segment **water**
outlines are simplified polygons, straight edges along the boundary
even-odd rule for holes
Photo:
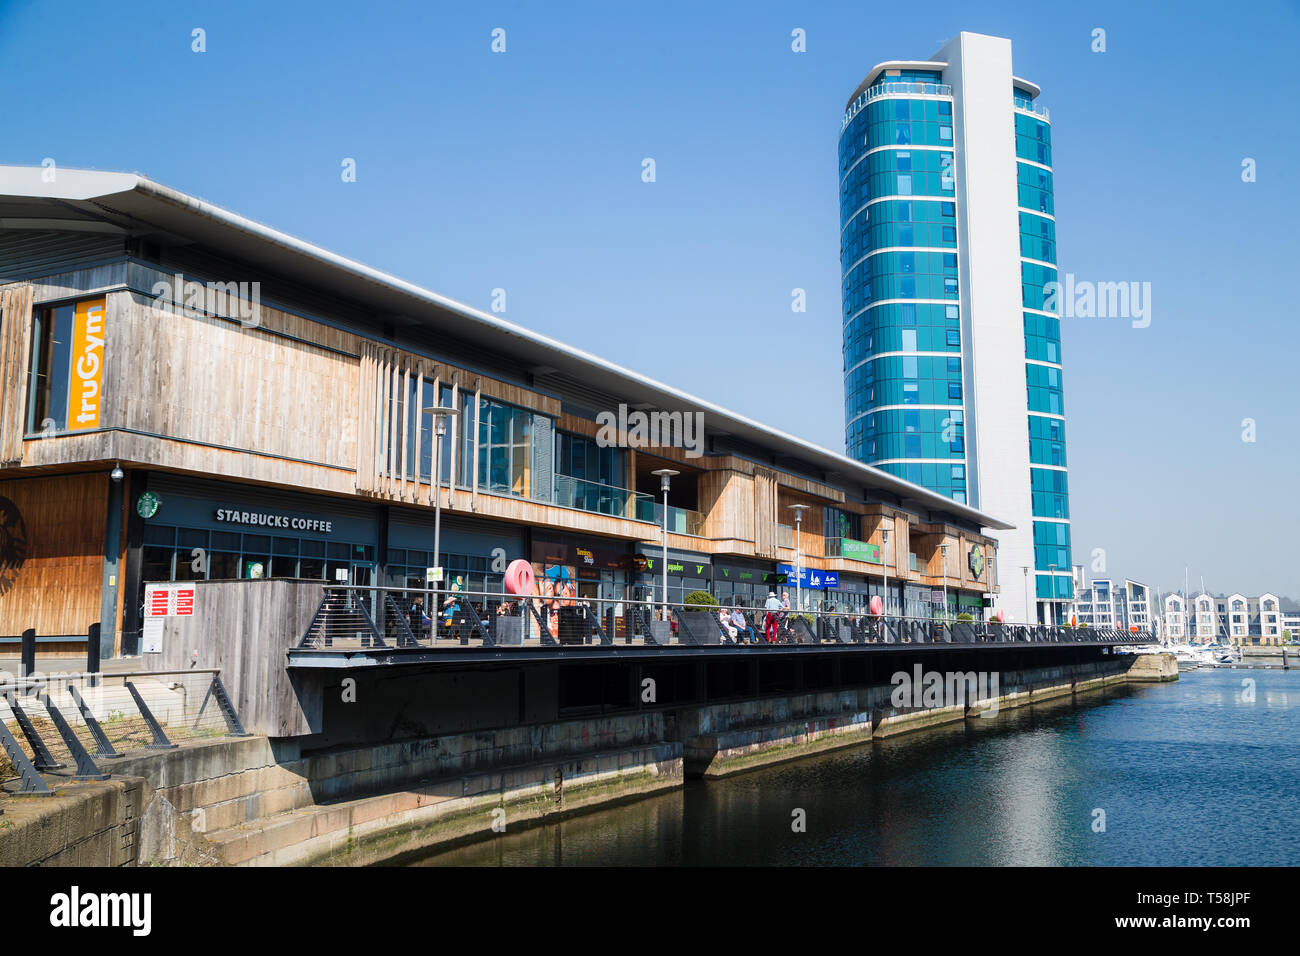
[[[755,771],[720,781],[689,783],[683,791],[537,828],[508,832],[477,844],[429,855],[413,865],[1295,865],[1300,863],[1300,823],[1290,809],[1300,770],[1300,674],[1295,671],[1224,670],[1187,672],[1174,684],[1128,686],[1056,704],[1042,705]],[[792,832],[795,810],[805,811],[806,833]],[[1255,682],[1255,702],[1242,699],[1245,680]],[[1105,811],[1105,832],[1094,832],[1095,810]]]

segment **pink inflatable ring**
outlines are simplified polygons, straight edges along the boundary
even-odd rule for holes
[[[530,563],[523,559],[516,559],[507,567],[504,577],[505,592],[512,595],[531,595],[534,591],[534,572]]]

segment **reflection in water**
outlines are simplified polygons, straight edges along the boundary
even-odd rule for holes
[[[546,826],[516,831],[418,860],[414,865],[1289,865],[1300,863],[1300,831],[1286,812],[1300,767],[1292,709],[1300,697],[1300,676],[1295,671],[1192,671],[1173,684],[1133,686],[1015,711],[865,745],[708,783],[692,782],[681,791]],[[792,831],[792,813],[806,813],[806,833]],[[1106,832],[1092,831],[1095,809],[1105,810]],[[1245,678],[1255,681],[1255,703],[1242,697]]]

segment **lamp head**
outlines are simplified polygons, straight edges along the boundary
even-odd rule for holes
[[[678,470],[667,468],[652,470],[652,474],[660,476],[661,480],[661,491],[669,491],[671,478],[681,474]]]

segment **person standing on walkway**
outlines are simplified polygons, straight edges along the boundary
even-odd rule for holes
[[[769,592],[765,605],[766,613],[764,623],[764,633],[767,643],[775,643],[778,627],[778,616],[782,611],[783,606],[781,600],[777,598],[775,592]]]

